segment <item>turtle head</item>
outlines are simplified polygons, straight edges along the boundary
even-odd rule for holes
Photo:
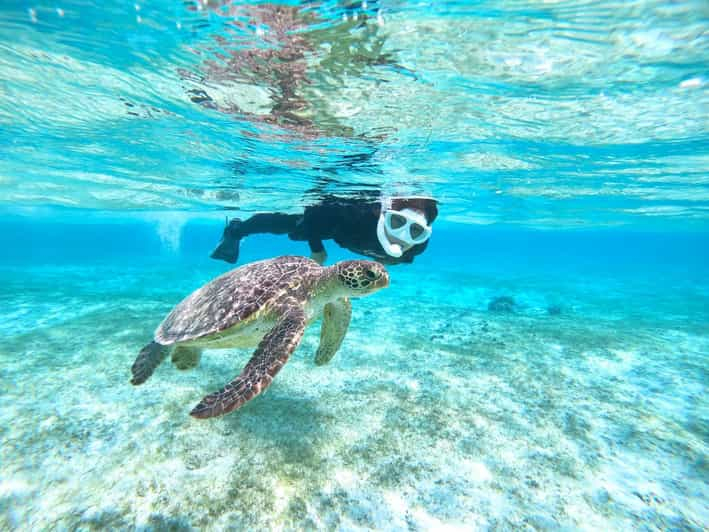
[[[357,297],[368,295],[388,286],[389,286],[389,276],[384,266],[376,262],[361,260],[353,260],[339,262],[333,266],[336,272],[338,281],[346,290],[350,296]]]

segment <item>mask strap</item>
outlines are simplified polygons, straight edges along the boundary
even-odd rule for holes
[[[383,197],[380,199],[381,207],[380,211],[382,214],[386,211],[392,209],[392,200],[391,198],[387,196],[388,197]]]

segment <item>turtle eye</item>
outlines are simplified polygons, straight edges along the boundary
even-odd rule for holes
[[[377,279],[378,277],[377,273],[374,271],[370,269],[367,269],[365,272],[366,277],[370,280],[373,281]]]

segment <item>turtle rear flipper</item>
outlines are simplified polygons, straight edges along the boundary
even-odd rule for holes
[[[349,298],[343,298],[336,301],[331,302],[325,305],[323,311],[323,319],[321,327],[320,343],[315,356],[315,363],[318,365],[323,365],[329,362],[338,350],[347,332],[351,317],[351,304]]]
[[[301,341],[306,325],[306,317],[303,308],[298,306],[290,308],[282,316],[275,325],[262,339],[252,357],[246,365],[240,375],[221,390],[204,397],[200,403],[189,414],[198,418],[208,418],[228,413],[238,408],[266,389]]]
[[[143,383],[149,378],[160,363],[166,358],[172,348],[153,341],[142,348],[131,368],[132,376],[131,383],[134,385],[139,385]]]
[[[171,358],[174,365],[180,370],[186,370],[194,368],[198,366],[201,356],[201,349],[197,347],[190,347],[177,345],[172,353]]]

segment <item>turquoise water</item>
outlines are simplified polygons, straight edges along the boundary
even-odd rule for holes
[[[0,5],[0,417],[0,530],[704,530],[709,528],[709,373],[709,71],[709,15],[703,2],[535,2],[531,1],[312,3],[123,2],[38,4],[12,0]],[[188,414],[200,399],[232,379],[249,359],[251,349],[206,350],[198,368],[181,372],[167,362],[140,388],[129,385],[131,364],[163,318],[180,299],[232,266],[208,258],[222,231],[224,217],[270,211],[296,213],[328,194],[353,195],[429,194],[441,202],[428,249],[411,264],[390,266],[391,287],[354,303],[352,321],[342,347],[328,366],[313,364],[320,328],[308,327],[302,343],[267,391],[231,414],[206,421]],[[282,236],[254,235],[243,240],[239,265],[284,254],[309,254],[308,245]],[[327,240],[328,263],[357,257]],[[490,310],[490,303],[501,296],[514,299],[510,312]]]

